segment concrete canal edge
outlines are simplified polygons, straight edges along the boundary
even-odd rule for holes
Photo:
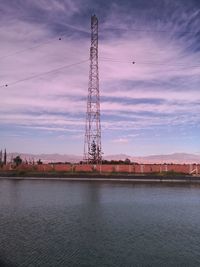
[[[15,177],[10,177],[2,176],[4,177],[0,177],[0,180],[40,180],[69,181],[93,181],[102,182],[100,181],[107,182],[119,182],[146,183],[189,183],[187,184],[195,183],[200,184],[200,176],[174,177],[153,177],[145,176],[125,177],[127,176],[121,177],[71,177],[25,177],[21,176]]]

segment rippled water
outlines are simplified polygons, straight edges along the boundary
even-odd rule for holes
[[[157,185],[91,182],[39,181],[18,181],[0,180],[0,266],[88,266],[190,266],[200,266],[200,186]]]

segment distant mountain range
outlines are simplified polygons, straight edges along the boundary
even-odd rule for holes
[[[23,160],[32,161],[37,161],[40,159],[43,163],[56,162],[71,162],[73,163],[78,162],[82,160],[82,158],[81,156],[66,154],[35,154],[21,153],[15,152],[13,153],[8,153],[8,159],[10,159],[16,157],[18,154]]]
[[[104,156],[105,161],[106,160],[124,160],[128,158],[129,159],[133,162],[142,163],[153,163],[151,164],[158,163],[182,163],[180,164],[187,163],[200,163],[200,155],[195,154],[179,153],[172,153],[174,154],[162,155],[153,155],[140,157],[138,156],[130,156],[125,154],[121,154]],[[56,162],[70,162],[74,163],[78,162],[82,160],[82,156],[67,154],[30,154],[20,153],[14,152],[16,153],[9,153],[8,155],[8,159],[15,157],[19,154],[22,159],[29,161],[36,161],[40,159],[41,159],[43,163]]]

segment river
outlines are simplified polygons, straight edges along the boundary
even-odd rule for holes
[[[143,266],[200,266],[200,185],[160,184],[147,184],[95,182],[79,182],[39,180],[12,180],[0,179],[0,266],[10,267],[33,266],[41,267],[70,266],[100,267],[109,266]]]

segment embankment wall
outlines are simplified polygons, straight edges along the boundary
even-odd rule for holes
[[[7,164],[2,167],[2,170],[6,171],[14,169],[21,171],[26,171],[49,172],[71,172],[76,173],[83,172],[87,173],[89,172],[112,173],[116,173],[149,174],[167,172],[173,172],[185,174],[200,174],[200,164],[144,164],[116,165],[112,164],[102,165],[97,165],[75,164],[47,164],[35,165],[23,164],[17,167]]]

